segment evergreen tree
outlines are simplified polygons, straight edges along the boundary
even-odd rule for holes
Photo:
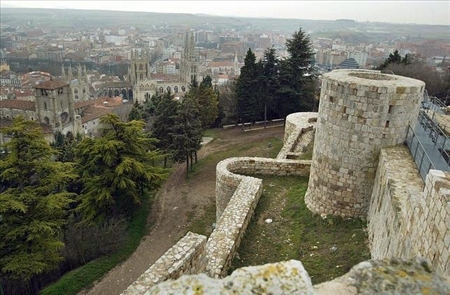
[[[2,278],[10,277],[25,280],[33,279],[36,275],[57,267],[62,258],[60,252],[63,244],[60,239],[61,229],[65,222],[66,210],[71,202],[72,195],[65,191],[66,184],[75,179],[72,164],[52,161],[52,158],[56,153],[47,142],[38,123],[18,117],[14,119],[12,127],[2,128],[0,132],[10,135],[12,139],[3,148],[7,155],[0,160],[0,272]],[[33,286],[36,293],[38,288],[34,282]]]
[[[280,112],[279,115],[285,118],[289,113],[303,111],[313,111],[317,106],[317,102],[315,99],[315,94],[317,79],[312,73],[312,60],[314,55],[309,37],[300,29],[291,36],[293,37],[286,41],[286,47],[289,54],[289,58],[285,59],[280,62],[279,85],[276,95],[277,99],[277,108]]]
[[[237,110],[237,116],[242,123],[249,122],[254,123],[257,119],[260,111],[257,94],[259,73],[255,55],[249,47],[244,61],[244,65],[241,69],[241,73],[237,81],[236,88]]]
[[[129,114],[128,115],[128,121],[137,120],[142,120],[143,118],[143,107],[139,105],[140,104],[136,101],[133,105],[133,106]]]
[[[261,61],[261,73],[259,81],[259,94],[261,98],[263,106],[265,127],[267,122],[267,112],[272,113],[272,107],[273,97],[277,91],[278,85],[278,76],[279,66],[276,55],[276,50],[272,47],[265,50],[263,58]]]
[[[167,157],[172,155],[173,152],[171,148],[173,145],[173,139],[171,130],[175,124],[175,122],[179,106],[179,103],[173,99],[173,97],[170,93],[166,93],[160,100],[155,112],[156,117],[152,129],[152,137],[158,139],[157,147],[164,152],[164,167],[168,166],[167,165]]]
[[[210,127],[214,123],[218,116],[218,94],[213,87],[211,78],[208,74],[203,80],[200,84],[198,90],[194,96],[196,96],[197,103],[199,110],[199,114],[203,129]]]
[[[173,153],[173,159],[177,162],[182,162],[186,161],[187,176],[189,172],[189,163],[192,170],[193,159],[197,152],[201,147],[202,133],[203,135],[202,124],[199,118],[199,109],[197,100],[193,97],[189,97],[184,98],[178,110],[175,123],[169,136],[173,138],[173,143],[172,147]]]
[[[77,210],[82,216],[85,221],[90,222],[98,220],[104,220],[110,217],[116,218],[123,215],[129,215],[136,205],[140,204],[142,195],[148,190],[153,192],[167,176],[167,170],[155,165],[156,160],[162,155],[155,147],[156,140],[145,134],[143,130],[145,123],[141,121],[122,122],[116,114],[109,114],[101,118],[101,123],[105,126],[102,137],[93,139],[85,138],[76,149],[77,161],[77,168],[83,183],[83,189],[79,199]]]
[[[408,65],[412,63],[412,57],[408,54],[407,54],[402,58],[398,51],[399,50],[395,50],[394,53],[390,53],[388,58],[376,69],[381,70],[385,70],[389,65],[394,64],[398,64]]]

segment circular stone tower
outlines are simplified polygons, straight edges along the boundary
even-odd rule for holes
[[[419,80],[393,75],[383,74],[378,71],[360,70],[335,70],[323,76],[318,117],[315,134],[313,155],[307,192],[305,196],[305,203],[313,213],[351,217],[364,217],[367,213],[376,171],[380,149],[384,147],[399,145],[404,143],[408,125],[415,125],[423,95],[425,83]]]

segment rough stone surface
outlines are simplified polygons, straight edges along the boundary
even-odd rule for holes
[[[390,257],[398,257],[403,258],[418,256],[427,258],[439,274],[450,276],[450,174],[442,171],[430,170],[424,185],[413,160],[406,147],[399,146],[390,148],[382,149],[371,200],[371,204],[368,216],[369,221],[368,228],[371,253],[372,258],[379,259]]]
[[[309,276],[300,261],[291,260],[289,261],[270,264],[254,267],[246,267],[235,270],[231,275],[222,279],[213,279],[203,274],[199,275],[184,276],[176,281],[169,281],[159,284],[148,291],[145,295],[160,294],[242,294],[270,294],[274,295],[289,294],[298,294],[311,295],[316,294],[314,290]]]
[[[335,70],[323,76],[318,118],[315,135],[315,140],[310,179],[305,199],[306,206],[313,212],[320,214],[328,214],[352,217],[364,217],[367,213],[380,150],[383,147],[395,146],[403,143],[406,137],[406,129],[408,125],[415,125],[423,94],[425,84],[421,81],[400,76],[383,74],[377,71],[357,70]]]
[[[332,281],[315,286],[317,293],[321,295],[330,294],[339,294],[338,290],[345,287],[351,293],[340,293],[343,294],[359,294],[363,295],[382,294],[402,294],[406,295],[421,294],[450,294],[450,288],[447,279],[437,274],[427,260],[418,257],[410,259],[399,259],[371,260],[359,263],[350,270],[347,274]],[[327,293],[327,285],[331,283],[336,291],[333,293]]]
[[[132,295],[145,294],[148,289],[153,286],[169,279],[176,279],[185,274],[193,274],[197,273],[202,269],[206,240],[205,236],[196,234],[189,231],[180,241],[171,248],[159,259],[131,285],[121,294],[124,295]]]

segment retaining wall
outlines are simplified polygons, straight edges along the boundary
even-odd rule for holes
[[[190,232],[189,232],[181,239],[162,256],[130,286],[120,295],[135,295],[146,294],[149,288],[161,282],[171,279],[177,279],[185,274],[198,274],[204,267],[204,257],[206,241],[206,236],[200,235]]]

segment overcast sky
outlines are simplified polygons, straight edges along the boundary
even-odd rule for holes
[[[106,10],[187,13],[200,13],[225,16],[265,17],[278,18],[289,18],[323,20],[332,20],[342,18],[347,18],[362,22],[368,21],[373,22],[408,23],[450,25],[450,1],[340,1],[215,1],[128,1],[124,0],[116,1],[89,1],[85,0],[73,1],[24,1],[18,0],[12,1],[0,0],[0,7],[64,8]]]

